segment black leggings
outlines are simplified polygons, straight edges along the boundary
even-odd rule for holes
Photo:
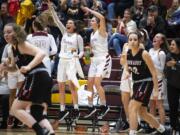
[[[180,126],[178,110],[179,106],[180,98],[180,89],[173,86],[169,84],[167,85],[167,89],[168,87],[167,92],[168,100],[170,112],[170,123],[172,128],[178,130],[180,130]]]
[[[3,122],[7,122],[7,121],[9,114],[9,95],[0,95],[0,101],[1,105],[2,109],[1,107],[2,113],[2,120]]]

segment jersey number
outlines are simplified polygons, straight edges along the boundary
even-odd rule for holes
[[[139,75],[139,73],[137,67],[129,67],[129,71],[134,73],[135,74]]]

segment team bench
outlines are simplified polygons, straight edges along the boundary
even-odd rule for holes
[[[66,98],[67,109],[70,113],[69,115],[60,125],[66,126],[68,131],[73,130],[73,127],[77,125],[80,125],[85,126],[88,128],[92,128],[92,131],[95,131],[95,129],[103,125],[104,122],[110,122],[117,121],[119,118],[124,120],[125,116],[124,112],[120,98],[120,95],[119,86],[104,86],[106,96],[107,104],[110,108],[110,110],[105,117],[101,120],[98,119],[99,107],[99,105],[96,105],[97,110],[95,114],[92,116],[88,118],[84,118],[84,115],[87,114],[88,108],[88,106],[79,106],[80,114],[81,114],[78,120],[75,120],[73,117],[73,108],[70,93],[70,92],[67,87],[66,90]],[[59,94],[57,89],[57,85],[53,87],[52,94],[52,104],[48,109],[48,118],[51,119],[58,119],[59,109],[60,105],[59,104]],[[80,82],[80,84],[85,84],[81,82]]]

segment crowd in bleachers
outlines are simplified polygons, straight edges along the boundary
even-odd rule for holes
[[[14,127],[18,127],[18,120],[13,117],[9,111],[15,98],[17,91],[24,81],[24,77],[18,70],[16,64],[12,62],[13,58],[10,45],[8,45],[4,37],[4,27],[9,23],[15,23],[23,27],[27,34],[27,41],[46,51],[46,57],[42,60],[48,71],[49,75],[54,79],[58,80],[60,82],[65,78],[59,77],[62,72],[58,71],[58,62],[65,63],[65,61],[59,61],[59,57],[61,58],[70,57],[64,55],[61,49],[64,49],[62,45],[66,42],[61,40],[68,34],[67,25],[75,24],[75,29],[72,33],[77,33],[77,37],[73,37],[77,42],[77,49],[79,54],[73,54],[80,58],[80,62],[86,78],[88,70],[85,66],[89,65],[89,59],[94,56],[91,52],[91,36],[94,28],[90,27],[91,19],[95,15],[97,18],[97,22],[99,21],[101,26],[101,17],[104,16],[106,26],[108,50],[114,50],[113,57],[124,58],[125,46],[129,40],[129,33],[139,31],[140,35],[140,41],[143,49],[147,50],[150,54],[155,66],[158,76],[159,85],[163,85],[161,95],[156,100],[151,97],[150,104],[150,111],[154,116],[157,108],[160,118],[160,122],[163,126],[165,123],[165,112],[163,102],[166,98],[165,91],[167,91],[167,96],[170,112],[170,122],[172,129],[172,135],[176,135],[175,133],[180,131],[180,123],[177,118],[179,117],[178,111],[180,95],[180,86],[178,83],[180,74],[180,44],[179,40],[180,36],[180,0],[172,0],[171,5],[168,7],[164,5],[163,1],[159,0],[76,0],[25,0],[21,1],[17,0],[0,0],[0,63],[3,63],[0,66],[0,99],[3,120],[0,125],[0,129],[6,129],[9,123],[12,127],[12,120]],[[70,84],[71,91],[74,95],[74,109],[78,110],[78,104],[76,100],[76,93],[72,90],[79,86]],[[123,91],[125,94],[122,98],[124,107],[128,105],[130,98],[129,92]],[[90,85],[95,85],[101,90],[101,77],[98,81],[98,79]],[[8,73],[3,72],[3,65],[5,63],[10,65]],[[38,42],[38,36],[36,39],[36,35],[45,36],[46,38],[42,43]],[[125,127],[120,127],[123,128],[129,128],[128,110],[125,110],[127,119]],[[102,92],[100,95],[102,99],[102,105],[106,105]],[[63,89],[65,87],[62,82],[58,86]],[[61,105],[59,110],[64,111],[65,107]],[[154,129],[149,126],[149,132],[154,132]],[[102,108],[106,111],[110,108]],[[114,131],[119,132],[119,128]],[[110,56],[106,56],[107,59],[111,57]],[[123,82],[123,77],[120,81]],[[44,111],[45,115],[48,112]],[[73,71],[69,74],[72,75]]]

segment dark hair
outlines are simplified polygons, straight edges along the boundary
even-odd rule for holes
[[[2,5],[6,5],[8,10],[9,6],[8,2],[4,1],[0,4],[2,7]]]
[[[44,29],[44,28],[40,20],[36,18],[33,22],[34,27],[38,30],[43,31]]]
[[[25,31],[21,26],[14,23],[9,23],[4,26],[11,26],[12,27],[14,32],[15,32],[15,35],[13,37],[13,44],[17,45],[23,43],[25,40],[26,42],[26,39],[27,35]]]
[[[128,39],[131,34],[136,34],[138,38],[138,40],[140,40],[142,36],[139,31],[133,31],[128,34]]]
[[[124,11],[124,12],[127,11],[130,13],[131,19],[133,15],[134,14],[132,9],[130,8],[126,8]]]
[[[166,54],[168,52],[169,48],[169,44],[165,35],[161,33],[157,33],[160,34],[161,34],[163,42],[160,46],[161,50],[163,50]]]
[[[150,5],[152,6],[148,7],[147,11],[150,12],[157,12],[158,11],[158,7],[155,5]]]
[[[74,32],[78,33],[82,31],[84,27],[84,23],[81,21],[80,20],[68,19],[68,22],[70,20],[74,22],[74,26],[75,26]]]
[[[178,49],[180,50],[180,38],[176,38],[171,41],[175,41],[176,44]]]

